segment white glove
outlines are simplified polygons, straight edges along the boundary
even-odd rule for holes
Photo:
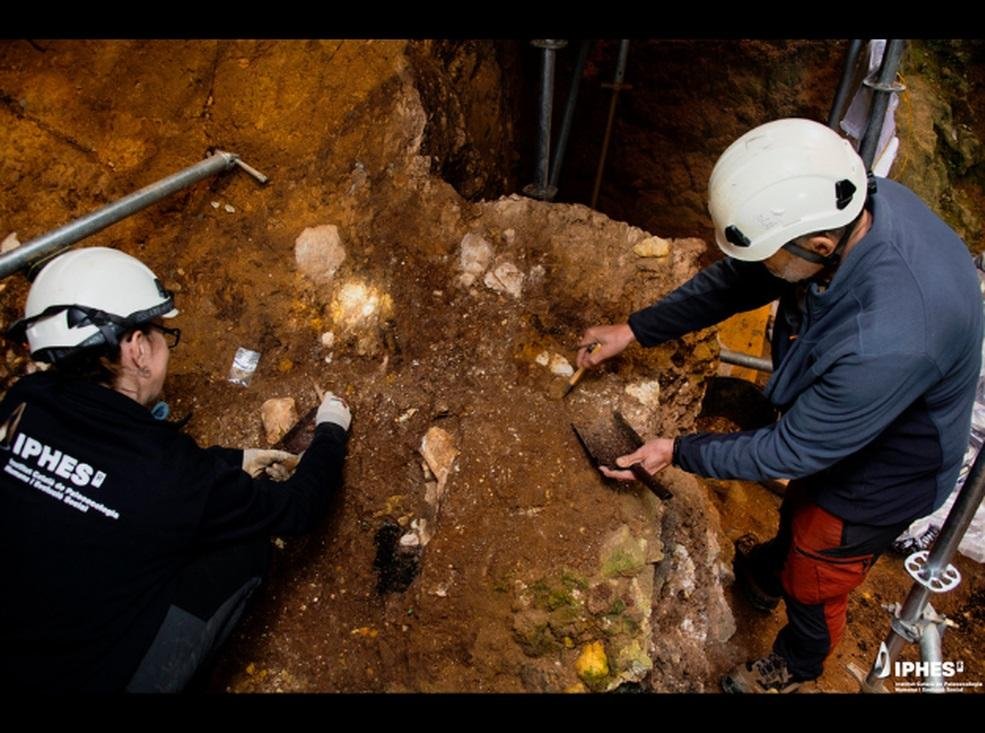
[[[330,392],[325,392],[323,399],[316,413],[316,425],[326,422],[332,423],[337,425],[348,431],[351,421],[351,413],[345,401],[339,397]]]
[[[294,454],[286,451],[252,448],[243,450],[243,458],[242,469],[256,479],[264,472],[276,480],[285,480],[296,467],[300,458]]]

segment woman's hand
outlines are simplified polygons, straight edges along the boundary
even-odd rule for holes
[[[264,473],[276,480],[284,480],[289,477],[299,462],[299,456],[286,451],[251,448],[243,449],[243,458],[242,469],[256,479]]]
[[[335,424],[348,431],[351,423],[351,412],[346,402],[340,397],[330,392],[324,392],[322,401],[316,413],[316,424],[321,424],[327,422]]]

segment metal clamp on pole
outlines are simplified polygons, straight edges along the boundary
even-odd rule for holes
[[[864,79],[862,84],[877,91],[892,93],[898,93],[906,90],[906,86],[902,82],[896,81],[884,84],[876,80]]]
[[[204,160],[136,191],[117,201],[23,244],[14,250],[0,257],[0,278],[5,277],[53,254],[151,205],[177,191],[188,187],[205,178],[238,166],[255,178],[262,184],[267,182],[267,177],[241,160],[238,155],[216,149]]]
[[[918,642],[922,634],[920,626],[915,623],[908,622],[896,615],[891,621],[890,625],[893,632],[908,642],[913,643]]]
[[[258,181],[261,185],[265,185],[269,180],[269,178],[256,169],[246,163],[235,154],[223,153],[227,155],[234,155],[234,164]]]
[[[954,565],[949,563],[932,574],[928,567],[929,553],[926,549],[914,553],[907,557],[904,562],[908,574],[916,581],[934,593],[941,593],[949,591],[958,586],[961,581],[961,574]]]

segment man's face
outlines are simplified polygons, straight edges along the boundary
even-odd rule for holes
[[[823,265],[812,263],[788,252],[782,248],[773,255],[765,260],[764,264],[771,274],[789,282],[799,282],[810,278],[818,274],[823,269]],[[795,243],[814,252],[819,251],[809,237],[795,238]]]

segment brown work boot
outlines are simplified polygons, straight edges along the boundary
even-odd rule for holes
[[[737,586],[752,607],[765,614],[770,614],[775,610],[781,598],[768,592],[756,581],[749,557],[750,551],[759,544],[758,539],[754,534],[749,533],[742,536],[735,541],[735,552],[733,567]]]
[[[789,671],[785,660],[774,652],[768,656],[758,660],[747,662],[737,667],[721,679],[721,685],[724,692],[733,694],[754,693],[793,693],[801,686],[801,681],[796,680]]]

